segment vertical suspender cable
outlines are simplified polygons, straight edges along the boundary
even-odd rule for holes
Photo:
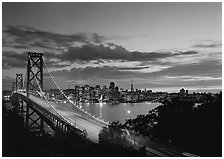
[[[36,84],[37,84],[42,95],[50,106],[60,117],[73,126],[74,126],[73,123],[72,123],[59,113],[50,102],[44,94],[44,93],[41,88],[36,78],[36,75],[35,78]],[[75,126],[76,128],[78,127],[76,126]]]
[[[68,98],[60,88],[54,79],[52,75],[48,69],[46,64],[44,60],[43,61],[44,65],[51,78],[56,86],[62,94],[70,103],[83,112],[94,118],[99,121],[104,123],[105,124],[109,124],[109,122],[102,120],[94,116],[82,109],[76,105],[74,104],[75,103],[68,99]]]

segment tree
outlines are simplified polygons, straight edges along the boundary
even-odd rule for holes
[[[220,92],[213,97],[207,96],[204,100],[205,102],[195,108],[193,101],[186,101],[176,98],[169,100],[165,100],[161,105],[156,108],[152,110],[146,115],[139,115],[134,119],[127,119],[124,125],[125,127],[130,128],[143,135],[149,136],[150,138],[163,140],[171,142],[174,144],[183,148],[187,151],[197,154],[201,156],[221,156],[222,150],[222,93]]]
[[[104,127],[101,131],[99,135],[99,144],[101,147],[102,151],[104,151],[106,157],[107,156],[145,156],[145,152],[141,147],[139,150],[135,149],[132,145],[127,139],[125,134],[123,130],[124,126],[118,122],[112,122],[108,127]]]
[[[101,131],[99,135],[99,143],[102,144],[111,144],[123,147],[127,146],[129,144],[122,130],[123,126],[118,121],[116,122],[112,122],[108,127],[104,127]]]

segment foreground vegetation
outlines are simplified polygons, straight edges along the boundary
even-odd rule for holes
[[[108,127],[104,127],[101,131],[99,135],[99,145],[103,146],[105,149],[106,150],[110,150],[108,153],[111,155],[109,156],[113,156],[113,152],[117,152],[119,155],[120,156],[128,156],[132,157],[137,156],[145,156],[145,147],[134,147],[132,143],[131,145],[131,142],[127,140],[126,135],[123,130],[124,130],[124,126],[118,122],[112,122]]]
[[[53,137],[48,134],[44,134],[40,135],[30,133],[24,126],[24,119],[16,113],[16,109],[6,109],[3,105],[2,122],[3,125],[2,130],[2,156],[5,157],[53,157],[51,156],[60,157],[91,157],[102,156],[110,157],[139,156],[144,156],[145,154],[144,149],[136,150],[127,142],[125,138],[120,137],[120,133],[119,129],[115,129],[115,131],[111,131],[117,126],[115,125],[110,126],[108,130],[105,127],[100,135],[100,139],[99,144],[93,143],[75,134],[58,134]],[[112,137],[111,140],[107,140],[106,135],[108,135],[107,137]],[[113,140],[115,143],[108,142]],[[111,132],[111,136],[107,134]]]
[[[24,126],[24,122],[22,117],[17,115],[16,111],[13,109],[8,111],[3,105],[2,136],[2,152],[4,157],[14,156],[18,157],[29,156],[35,157],[36,156],[107,156],[111,157],[114,156],[145,156],[145,151],[144,147],[140,148],[133,147],[127,139],[123,129],[131,129],[135,131],[135,133],[147,136],[152,140],[163,140],[183,148],[187,151],[202,156],[222,156],[222,93],[214,95],[214,99],[197,106],[195,106],[193,102],[180,100],[181,99],[174,98],[170,100],[164,101],[162,105],[152,110],[146,115],[139,115],[134,119],[126,120],[125,124],[121,124],[117,122],[113,122],[107,127],[103,128],[99,135],[99,144],[95,144],[88,141],[75,134],[61,134],[53,137],[46,134],[39,136],[30,133]]]
[[[181,147],[185,149],[190,152],[194,153],[201,156],[222,156],[222,94],[221,92],[215,95],[214,99],[204,103],[196,107],[193,102],[180,100],[181,99],[174,98],[171,100],[164,101],[162,105],[153,110],[149,111],[148,115],[139,115],[134,119],[128,119],[124,125],[128,128],[135,130],[136,133],[144,135],[149,137],[153,140],[161,140],[169,142]]]

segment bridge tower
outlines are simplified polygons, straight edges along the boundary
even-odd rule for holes
[[[12,91],[16,91],[16,82],[14,80],[12,87]]]
[[[27,82],[26,88],[27,98],[29,98],[31,91],[38,91],[40,86],[40,91],[43,90],[43,55],[42,53],[30,52],[28,54],[27,73],[26,84]],[[35,112],[34,110],[30,109],[30,104],[31,103],[27,102],[26,113],[26,126],[29,128],[31,128],[31,126],[36,125],[36,127],[34,128],[41,130],[39,131],[43,131],[44,129],[44,124],[42,119],[37,114],[35,119],[31,118],[31,114],[32,116]]]
[[[23,74],[16,74],[16,81],[14,83],[14,89],[16,92],[17,94],[18,90],[19,89],[23,89]],[[22,99],[17,96],[17,99],[18,103],[16,104],[17,108],[16,106],[18,113],[24,113],[24,103]]]
[[[23,89],[23,74],[16,74],[16,87],[15,85],[16,89],[16,93],[18,90],[19,89]]]
[[[30,90],[39,90],[38,85],[40,86],[41,90],[43,90],[43,55],[42,53],[38,53],[34,52],[36,53],[28,53],[27,73],[27,96],[28,98],[30,94]]]

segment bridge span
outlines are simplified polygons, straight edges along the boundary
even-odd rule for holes
[[[94,142],[98,142],[98,135],[104,126],[106,126],[110,123],[93,115],[82,109],[78,106],[74,104],[74,102],[69,99],[60,88],[56,82],[48,69],[46,64],[43,58],[43,53],[29,52],[27,66],[24,83],[23,80],[23,74],[16,74],[16,82],[13,83],[13,96],[15,100],[15,106],[18,108],[19,112],[22,112],[25,118],[25,126],[29,129],[35,129],[39,131],[44,131],[44,122],[52,128],[56,132],[60,132],[64,133],[71,132],[79,132],[89,139]],[[74,109],[69,108],[61,106],[59,106],[55,103],[51,102],[47,99],[43,90],[43,72],[44,66],[47,71],[55,85],[63,96],[74,106]],[[24,103],[26,107],[24,111]]]
[[[88,117],[82,112],[77,109],[77,111],[75,111],[71,109],[59,106],[55,103],[51,102],[50,104],[45,100],[31,95],[30,94],[29,99],[32,103],[33,104],[37,105],[42,108],[46,111],[50,113],[54,116],[59,117],[57,118],[71,127],[72,127],[81,131],[86,129],[87,135],[86,137],[92,141],[98,143],[98,136],[100,132],[104,126],[106,126],[108,125],[104,123],[97,120],[96,120],[90,116]],[[26,100],[26,93],[20,93],[17,93],[20,97]],[[52,107],[53,105],[53,109]]]

